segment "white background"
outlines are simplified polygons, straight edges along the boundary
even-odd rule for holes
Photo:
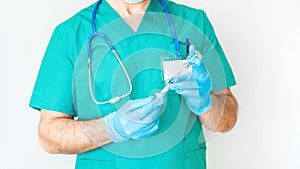
[[[248,1],[238,0],[190,0],[183,3],[204,9],[213,23],[219,38],[233,68],[239,85],[232,89],[239,102],[239,121],[233,131],[227,134],[217,134],[208,141],[208,169],[300,169],[300,126],[298,122],[300,117],[300,92],[299,88],[300,84],[300,59],[299,49],[300,27],[300,0],[252,0]],[[1,0],[0,5],[0,73],[1,81],[0,96],[1,112],[0,133],[0,169],[71,169],[74,165],[74,156],[58,155],[49,155],[41,149],[38,143],[37,128],[39,113],[27,107],[42,57],[52,32],[55,26],[92,2],[92,0],[53,0],[49,1],[43,0],[9,1]]]

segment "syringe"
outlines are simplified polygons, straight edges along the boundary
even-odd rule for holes
[[[166,93],[170,90],[170,85],[176,82],[177,81],[177,77],[180,75],[183,70],[181,70],[181,71],[177,73],[174,77],[169,80],[166,85],[161,91],[156,93],[157,98],[158,98],[162,99]]]
[[[184,69],[189,69],[189,67],[188,63],[194,59],[196,57],[200,57],[198,58],[202,59],[202,56],[200,52],[196,50],[194,55],[191,57],[186,59],[185,62],[184,64],[183,62],[184,68],[174,75],[173,78],[170,79],[166,85],[161,91],[156,93],[157,98],[161,98],[162,99],[166,93],[170,90],[170,86],[171,84],[176,82],[177,81],[177,77],[183,73]]]

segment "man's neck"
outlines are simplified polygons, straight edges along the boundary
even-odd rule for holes
[[[143,15],[145,12],[147,8],[150,3],[151,0],[145,0],[139,3],[133,4],[127,3],[123,0],[106,0],[109,5],[122,17],[126,17],[134,15]]]
[[[137,31],[138,28],[146,11],[146,10],[149,5],[151,0],[145,0],[139,3],[135,4],[131,4],[127,3],[123,0],[106,0],[109,5],[118,13],[131,28],[135,31]]]

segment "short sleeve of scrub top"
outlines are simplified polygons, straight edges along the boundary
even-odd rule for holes
[[[212,25],[204,11],[198,11],[202,12],[204,26],[203,27],[203,31],[205,36],[201,49],[202,49],[201,54],[202,52],[204,62],[209,72],[210,76],[212,80],[212,91],[216,91],[224,89],[235,85],[236,81],[234,77],[232,69],[218,40]]]
[[[60,112],[73,116],[75,116],[74,105],[73,107],[72,90],[73,66],[72,60],[68,55],[62,36],[57,27],[53,33],[44,56],[39,72],[29,105],[34,108],[38,110],[42,109]]]

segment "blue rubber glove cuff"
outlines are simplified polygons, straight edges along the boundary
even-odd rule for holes
[[[212,99],[210,95],[204,100],[202,97],[201,99],[195,98],[191,98],[187,97],[186,100],[187,107],[195,114],[197,115],[201,115],[205,114],[211,107],[212,101]]]
[[[118,143],[128,141],[129,139],[130,138],[120,135],[116,128],[117,127],[111,127],[109,126],[114,126],[115,124],[114,120],[116,115],[117,115],[117,112],[113,112],[108,115],[104,117],[103,116],[104,124],[104,128],[110,138],[114,143]]]

